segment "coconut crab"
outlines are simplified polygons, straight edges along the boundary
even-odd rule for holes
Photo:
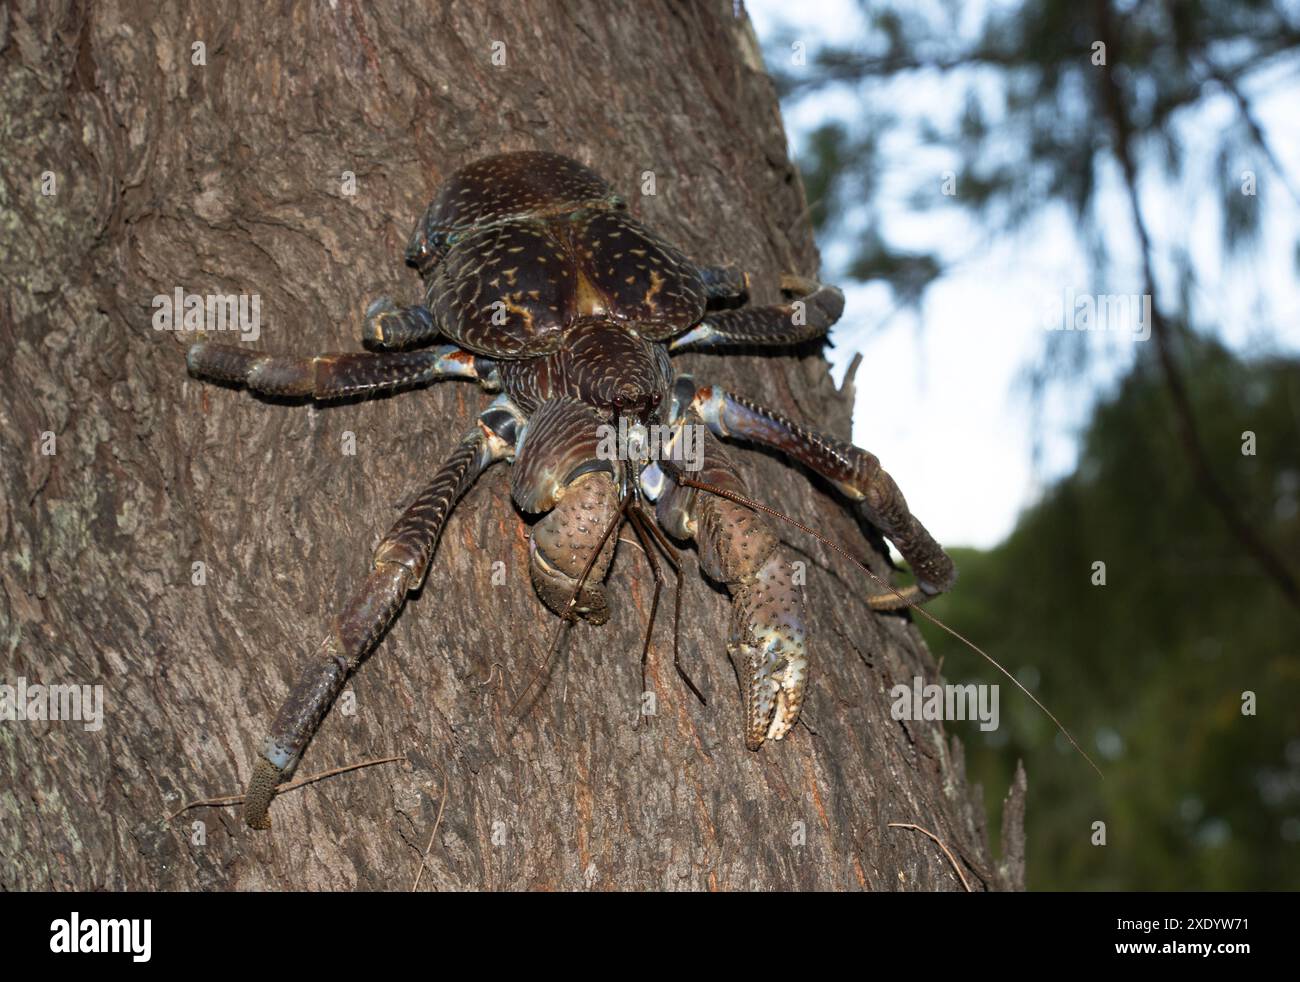
[[[465,431],[454,451],[380,542],[364,585],[344,607],[276,717],[255,764],[243,813],[250,828],[269,828],[268,806],[350,676],[425,577],[441,530],[456,502],[491,463],[511,461],[511,496],[522,512],[543,515],[530,532],[530,577],[542,602],[560,617],[602,624],[610,616],[604,586],[618,525],[629,522],[651,558],[653,538],[671,554],[670,537],[696,543],[702,569],[731,593],[732,613],[727,648],[745,690],[745,743],[751,751],[786,735],[799,718],[808,676],[803,592],[763,511],[754,506],[720,439],[735,439],[772,447],[827,478],[896,546],[916,576],[916,585],[867,597],[877,610],[908,606],[950,587],[956,575],[951,559],[908,509],[904,497],[873,455],[737,395],[674,372],[671,353],[689,348],[787,345],[824,335],[843,313],[840,290],[793,275],[782,280],[788,303],[747,307],[748,277],[730,267],[697,265],[628,214],[626,204],[603,178],[580,163],[558,154],[530,151],[490,156],[452,174],[418,223],[405,254],[426,285],[425,303],[404,308],[383,297],[366,310],[363,352],[287,357],[202,340],[186,356],[190,374],[272,396],[324,401],[403,389],[447,378],[472,379],[499,395]],[[609,453],[608,436],[615,428],[627,438],[628,453]],[[646,453],[651,428],[663,432],[658,454]],[[688,469],[681,451],[698,436]],[[653,558],[657,605],[661,574]]]

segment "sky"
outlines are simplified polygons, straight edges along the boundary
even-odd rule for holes
[[[1126,330],[1089,338],[1099,355],[1088,387],[1055,394],[1035,409],[1022,380],[1042,356],[1054,308],[1067,293],[1141,293],[1128,209],[1116,176],[1100,197],[1106,227],[1117,229],[1108,245],[1122,262],[1115,283],[1095,286],[1066,214],[1052,213],[1013,236],[993,238],[954,209],[918,211],[909,203],[919,174],[932,169],[937,192],[946,163],[918,145],[888,158],[908,160],[908,173],[886,174],[886,233],[893,246],[936,249],[959,261],[927,294],[918,314],[898,309],[885,285],[845,283],[846,313],[832,333],[828,354],[837,383],[857,351],[864,356],[856,377],[854,442],[876,454],[901,487],[914,513],[945,546],[992,547],[1012,530],[1019,514],[1054,480],[1074,470],[1079,433],[1096,398],[1122,374],[1142,340]],[[1203,281],[1197,315],[1218,324],[1218,335],[1240,352],[1300,352],[1300,289],[1296,281],[1295,245],[1300,206],[1283,193],[1270,195],[1261,248],[1244,263],[1226,263],[1219,255],[1217,207],[1207,193],[1209,174],[1190,172],[1183,186],[1143,185],[1143,208],[1155,241],[1186,244],[1199,268],[1223,270],[1220,281]],[[770,61],[784,52],[771,46],[783,27],[805,42],[810,56],[821,42],[865,35],[858,6],[853,0],[746,0],[745,6]],[[1250,92],[1258,118],[1289,175],[1300,175],[1300,84],[1293,73]],[[945,122],[963,102],[965,85],[956,78],[912,74],[899,94],[900,113]],[[838,90],[783,106],[787,131],[796,158],[807,135],[830,116],[852,120],[857,115],[852,91]],[[1184,144],[1192,151],[1234,112],[1226,99],[1212,102],[1185,126]],[[823,278],[834,280],[853,252],[850,239],[822,238]],[[974,25],[987,4],[973,0],[962,9]],[[1166,256],[1157,254],[1157,280],[1171,275]],[[1262,182],[1271,178],[1267,168],[1252,160]],[[1260,293],[1268,297],[1269,311],[1258,309]],[[1238,288],[1245,277],[1257,288]]]

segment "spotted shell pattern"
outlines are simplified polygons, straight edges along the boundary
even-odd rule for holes
[[[625,204],[601,177],[578,162],[558,154],[528,151],[490,157],[465,167],[450,178],[417,227],[407,252],[426,278],[426,303],[444,333],[465,349],[500,360],[530,358],[557,350],[566,332],[581,318],[600,316],[621,324],[648,340],[661,342],[698,324],[705,311],[706,288],[696,268],[682,254],[627,213]]]

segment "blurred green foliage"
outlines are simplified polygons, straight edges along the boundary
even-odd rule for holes
[[[789,31],[771,46],[773,74],[786,105],[837,89],[855,94],[855,115],[830,117],[809,135],[799,157],[817,232],[843,233],[857,240],[850,275],[890,282],[900,303],[917,304],[925,287],[940,278],[949,256],[917,253],[893,244],[881,218],[882,172],[915,174],[914,208],[961,208],[990,228],[1009,232],[1055,206],[1066,206],[1101,273],[1110,251],[1098,202],[1104,176],[1115,161],[1114,117],[1097,59],[1102,56],[1115,74],[1139,163],[1165,179],[1205,173],[1218,189],[1219,236],[1229,252],[1238,252],[1257,241],[1262,200],[1273,181],[1291,200],[1300,197],[1300,188],[1278,159],[1251,104],[1251,84],[1262,75],[1295,69],[1300,53],[1300,8],[1278,0],[1179,0],[1172,2],[1037,0],[982,5],[987,15],[972,29],[965,4],[863,2],[868,36],[821,44],[806,66],[790,66],[783,56]],[[945,121],[909,115],[906,97],[910,82],[944,84],[961,110]],[[1233,108],[1208,144],[1189,154],[1178,123],[1217,98]],[[940,195],[931,167],[919,165],[918,153],[925,147],[949,153],[957,194]],[[1259,183],[1254,196],[1241,195],[1241,160],[1258,162]],[[905,141],[889,142],[907,129]]]
[[[1034,705],[957,640],[917,618],[949,681],[1001,682],[1001,729],[987,735],[972,724],[952,724],[967,743],[970,773],[984,784],[990,814],[996,814],[1017,759],[1024,758],[1029,776],[1028,885],[1044,889],[1294,889],[1300,886],[1300,618],[1242,551],[1194,483],[1171,423],[1167,394],[1147,352],[1113,397],[1099,406],[1083,441],[1078,469],[1023,515],[1010,539],[991,551],[956,550],[961,575],[955,591],[932,602],[929,610],[999,659],[1053,711],[1106,773],[1101,781]],[[1214,342],[1198,341],[1187,352],[1187,380],[1218,475],[1284,557],[1300,558],[1300,363],[1282,360],[1243,362]],[[1106,846],[1091,845],[1094,821],[1106,822]],[[1256,694],[1256,715],[1243,715],[1243,692]],[[1242,454],[1245,432],[1255,433],[1255,455]],[[1105,563],[1105,585],[1093,585],[1096,562]]]

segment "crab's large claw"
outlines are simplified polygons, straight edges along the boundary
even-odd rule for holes
[[[578,616],[592,624],[601,625],[609,620],[609,606],[603,581],[611,563],[615,547],[615,535],[604,535],[619,513],[619,499],[611,478],[605,472],[582,475],[564,490],[553,510],[534,526],[530,542],[530,574],[535,590],[549,609],[563,617]],[[590,560],[592,565],[585,578],[581,579]],[[592,556],[599,547],[600,552],[592,562]]]
[[[661,526],[678,538],[694,538],[698,544],[701,568],[708,576],[725,585],[732,596],[732,613],[727,647],[743,688],[746,747],[758,751],[766,740],[781,740],[798,721],[808,678],[803,587],[796,581],[794,568],[764,516],[739,503],[663,479],[655,510]],[[743,481],[711,435],[705,435],[701,467],[691,476],[716,488],[747,494]]]
[[[610,616],[603,581],[614,554],[616,535],[611,533],[622,509],[610,462],[599,455],[601,417],[593,408],[571,397],[546,400],[531,414],[512,474],[512,497],[524,512],[545,515],[532,529],[530,544],[530,575],[538,595],[552,611],[564,617],[579,616],[593,624],[604,624]]]
[[[735,596],[728,650],[745,689],[745,739],[748,750],[758,750],[766,740],[781,740],[799,719],[808,677],[808,663],[805,646],[806,632],[802,592],[794,582],[791,564],[782,559],[779,549],[774,551],[752,579],[734,588]]]

